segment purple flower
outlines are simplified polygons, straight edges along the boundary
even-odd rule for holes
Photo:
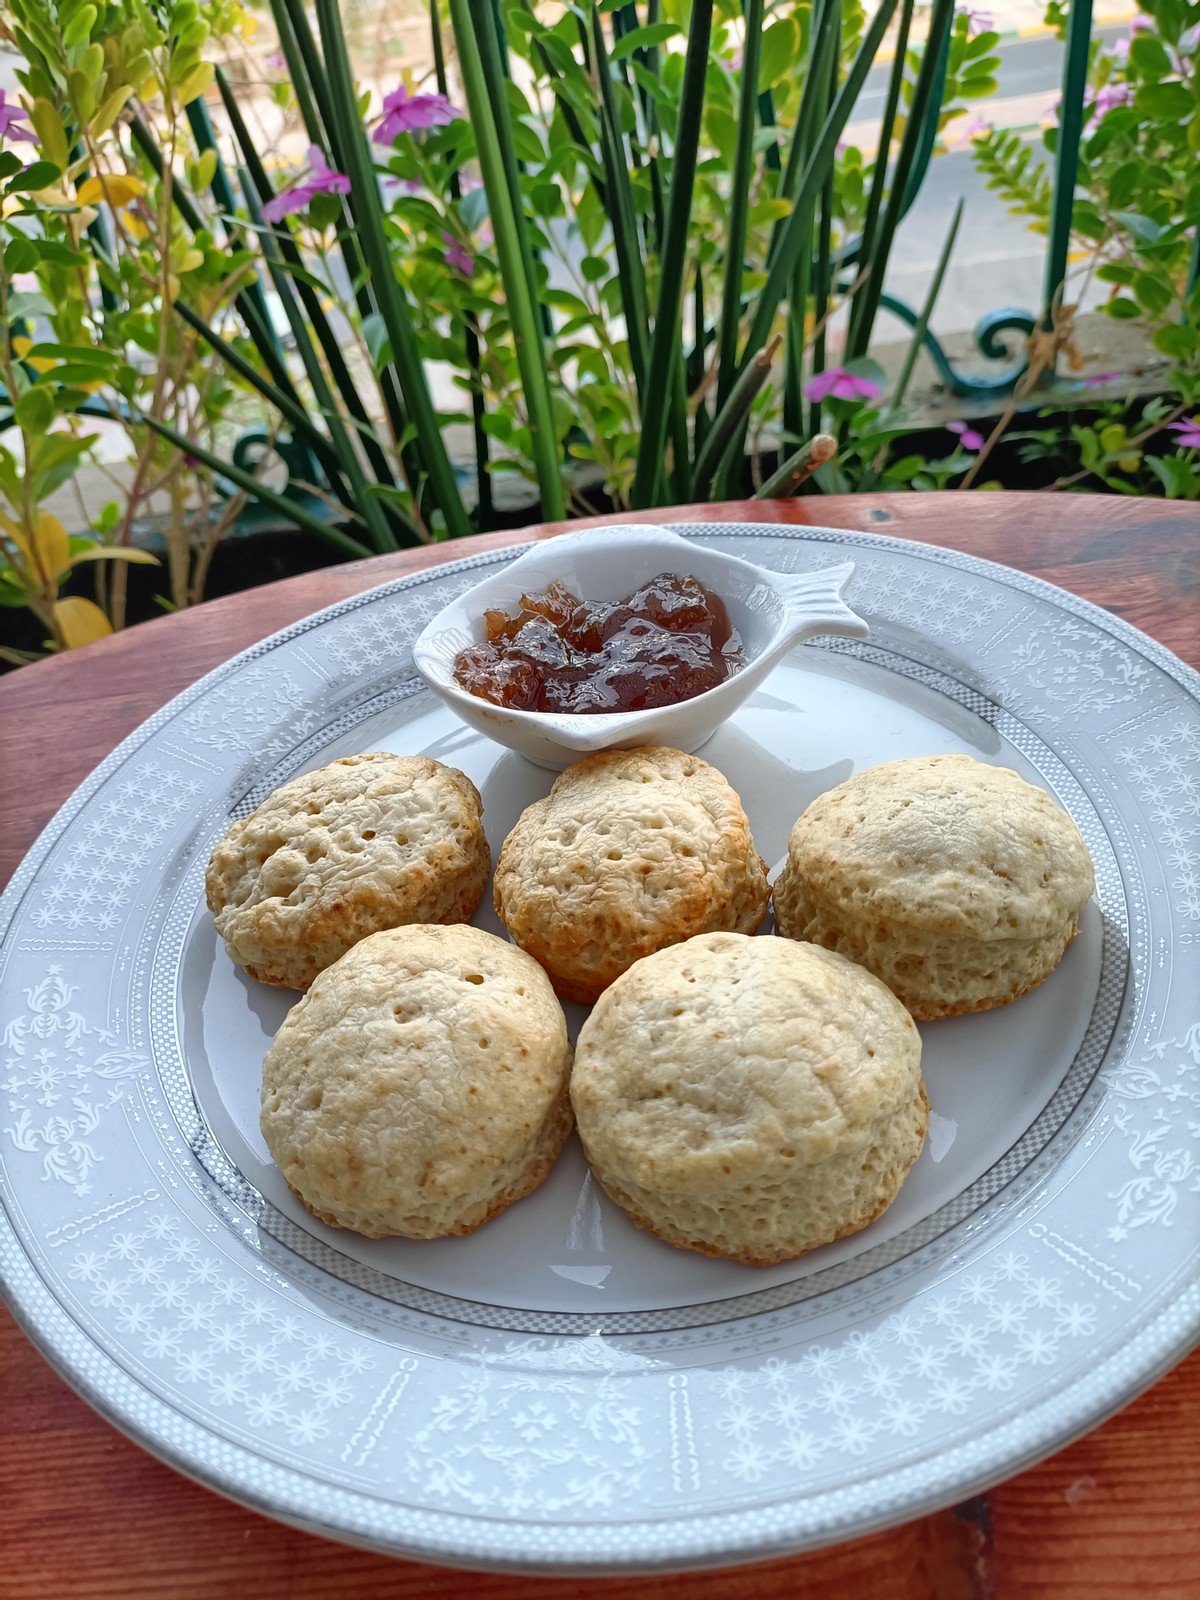
[[[953,421],[946,424],[947,430],[959,436],[962,446],[965,450],[977,452],[983,449],[986,442],[984,436],[974,429],[965,421]]]
[[[402,85],[384,98],[383,106],[384,116],[372,136],[374,141],[390,147],[400,134],[447,124],[462,117],[462,113],[442,94],[410,94],[406,86]]]
[[[274,224],[293,213],[306,209],[314,197],[320,194],[349,194],[351,187],[350,178],[330,168],[320,148],[313,146],[308,151],[310,178],[305,182],[282,190],[262,207],[263,221]]]
[[[980,32],[991,31],[994,27],[994,18],[991,13],[968,6],[964,6],[959,9],[958,15],[964,16],[967,20],[968,26],[968,33],[972,36]]]
[[[1189,419],[1179,420],[1169,425],[1170,430],[1174,431],[1179,435],[1177,443],[1184,448],[1200,448],[1200,416]]]
[[[22,124],[29,114],[20,102],[8,100],[5,92],[0,89],[0,139],[6,138],[13,142],[21,141],[36,144],[37,140],[29,128]]]
[[[443,231],[440,237],[445,248],[444,259],[449,267],[458,269],[467,277],[473,276],[474,258],[460,242],[447,232]]]
[[[1117,107],[1131,104],[1133,100],[1133,91],[1127,84],[1110,83],[1096,89],[1089,87],[1085,93],[1085,105],[1093,107],[1098,117],[1102,117],[1109,111]]]
[[[829,368],[813,377],[805,387],[805,397],[811,401],[818,402],[831,397],[842,400],[873,399],[881,393],[879,385],[867,378],[858,376],[841,367]]]
[[[1111,371],[1090,376],[1084,380],[1084,387],[1089,389],[1098,388],[1122,379],[1124,374],[1118,371]]]

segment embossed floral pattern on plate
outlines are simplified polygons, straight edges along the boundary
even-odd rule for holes
[[[806,655],[814,670],[894,684],[897,708],[920,696],[952,731],[963,717],[995,735],[997,758],[1028,761],[1090,828],[1103,882],[1091,933],[1095,997],[1075,1055],[1014,1138],[936,1211],[857,1253],[698,1303],[593,1317],[405,1282],[278,1208],[221,1119],[192,1049],[178,976],[196,956],[196,863],[226,821],[281,775],[392,726],[426,726],[408,647],[428,618],[506,556],[483,555],[344,603],[255,647],[166,707],[108,760],[51,824],[4,896],[0,959],[0,1140],[5,1208],[0,1251],[17,1314],[59,1366],[104,1412],[195,1477],[314,1529],[441,1561],[582,1573],[744,1559],[853,1535],[935,1506],[1018,1468],[1108,1413],[1185,1351],[1200,1329],[1200,900],[1200,679],[1163,650],[1104,613],[1035,581],[943,551],[828,530],[705,526],[691,536],[784,572],[856,561],[849,601],[872,621],[873,640]],[[565,1296],[610,1293],[594,1216],[579,1210]]]

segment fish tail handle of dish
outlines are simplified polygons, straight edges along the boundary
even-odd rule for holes
[[[805,573],[773,576],[772,585],[784,604],[787,618],[785,636],[790,645],[821,633],[861,639],[869,636],[869,625],[844,602],[844,592],[855,570],[853,562]]]

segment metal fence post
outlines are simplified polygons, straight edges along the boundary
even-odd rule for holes
[[[1053,207],[1047,255],[1042,327],[1048,331],[1053,328],[1055,311],[1066,276],[1074,195],[1077,179],[1091,36],[1092,0],[1071,0],[1067,26],[1062,93],[1056,149]]]

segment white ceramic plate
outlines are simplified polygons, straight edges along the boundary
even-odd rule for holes
[[[168,705],[111,756],[48,827],[0,903],[0,1128],[5,1208],[0,1247],[15,1312],[51,1360],[86,1397],[147,1447],[219,1490],[313,1530],[449,1564],[596,1573],[760,1558],[865,1532],[966,1495],[1052,1450],[1126,1401],[1190,1348],[1200,1323],[1200,678],[1157,645],[1094,607],[1026,577],[942,550],[835,530],[708,526],[687,530],[696,541],[784,572],[856,562],[847,600],[874,628],[870,641],[823,640],[789,656],[703,751],[743,795],[760,852],[777,868],[791,823],[812,797],[864,765],[898,756],[962,750],[1014,768],[1053,791],[1080,824],[1097,866],[1097,895],[1065,960],[1044,987],[1009,1009],[922,1028],[933,1117],[927,1147],[894,1206],[866,1231],[793,1264],[758,1271],[675,1250],[634,1229],[595,1187],[573,1142],[542,1189],[467,1240],[371,1242],[328,1230],[297,1208],[268,1159],[257,1127],[258,1065],[291,997],[248,980],[223,954],[202,903],[202,871],[214,838],[287,776],[355,750],[421,751],[463,768],[482,789],[492,849],[552,777],[462,726],[415,678],[410,645],[430,616],[510,554],[484,554],[342,603],[249,650]]]

